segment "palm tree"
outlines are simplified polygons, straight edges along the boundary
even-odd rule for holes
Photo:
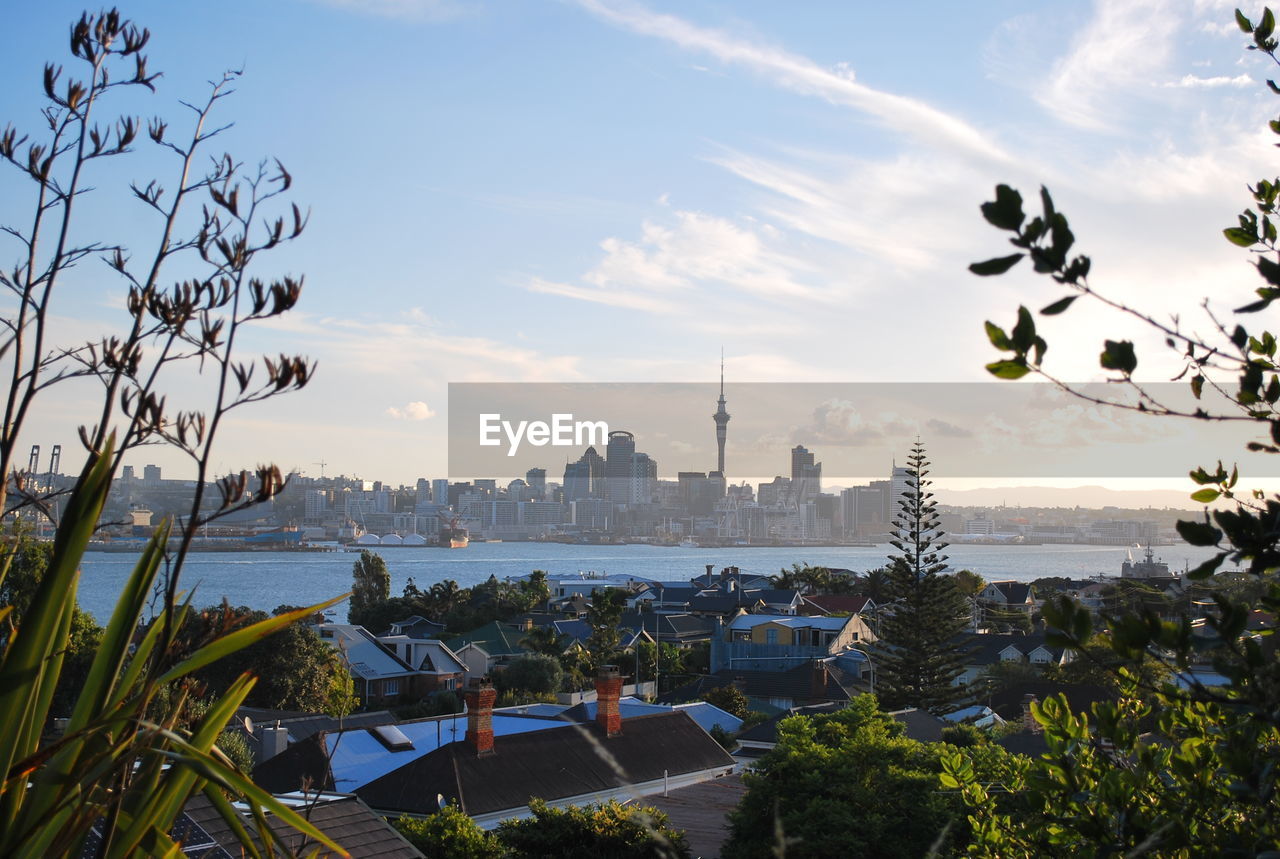
[[[535,653],[539,653],[557,658],[561,657],[565,650],[564,640],[565,636],[558,632],[552,624],[533,628],[519,641],[520,645]]]

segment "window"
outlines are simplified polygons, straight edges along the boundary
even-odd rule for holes
[[[776,628],[771,628],[766,630],[766,644],[775,645],[778,643],[778,632]]]
[[[389,679],[383,681],[383,689],[382,691],[384,696],[399,695],[399,683],[398,679]]]

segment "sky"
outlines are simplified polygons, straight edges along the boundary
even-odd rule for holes
[[[1033,197],[1042,183],[1071,219],[1079,250],[1092,256],[1094,288],[1204,331],[1203,298],[1222,311],[1246,302],[1257,281],[1244,254],[1219,235],[1249,201],[1246,186],[1274,167],[1266,59],[1245,51],[1228,2],[1154,0],[884,4],[590,0],[225,0],[216,4],[136,2],[121,11],[151,32],[149,69],[163,72],[156,96],[127,95],[121,109],[187,122],[180,100],[196,101],[226,68],[244,72],[218,118],[235,124],[213,142],[245,162],[278,157],[294,177],[293,196],[312,216],[301,239],[263,259],[262,276],[306,275],[300,307],[246,339],[247,351],[304,353],[319,362],[316,378],[305,390],[240,413],[227,427],[214,465],[223,471],[265,460],[314,476],[341,473],[397,483],[445,476],[449,382],[714,382],[723,347],[729,384],[744,382],[974,382],[996,356],[982,332],[986,318],[1011,326],[1018,304],[1041,307],[1064,293],[1023,266],[1000,278],[975,278],[966,264],[1007,252],[1003,236],[980,219],[978,207],[1002,181]],[[0,38],[0,124],[38,129],[43,63],[68,63],[65,35],[81,6],[52,0],[16,5]],[[1049,367],[1062,378],[1095,382],[1101,337],[1138,337],[1143,378],[1168,380],[1173,366],[1132,322],[1080,301],[1067,315],[1044,321]],[[127,180],[172,175],[172,164],[148,146],[103,170],[79,228],[83,235],[145,248],[155,226],[127,192]],[[59,297],[58,321],[69,342],[124,324],[120,285],[100,263],[84,262]],[[31,424],[25,442],[76,448],[75,426],[92,391],[54,392]],[[30,189],[0,173],[0,223],[26,223]],[[174,455],[148,448],[132,459],[182,473]],[[0,263],[18,258],[14,244],[0,244]],[[1246,462],[1242,448],[1212,454]]]

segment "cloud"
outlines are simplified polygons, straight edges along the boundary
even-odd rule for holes
[[[770,302],[822,299],[822,290],[801,281],[799,275],[807,274],[811,266],[772,247],[778,232],[769,226],[748,222],[737,222],[700,212],[678,210],[665,220],[645,220],[637,240],[609,237],[600,242],[603,258],[580,278],[585,285],[553,282],[534,277],[526,285],[531,291],[655,313],[687,313],[690,302],[702,292],[713,291],[747,295]]]
[[[1175,35],[1180,25],[1180,16],[1163,0],[1102,0],[1096,6],[1095,15],[1073,40],[1070,51],[1055,63],[1047,84],[1037,90],[1037,100],[1061,121],[1085,128],[1105,131],[1120,118],[1117,93],[1123,98],[1156,78],[1169,62]]]
[[[414,401],[406,404],[403,408],[391,407],[386,408],[386,414],[395,419],[399,420],[420,421],[430,419],[437,414],[423,401]]]
[[[858,82],[847,64],[825,69],[808,58],[773,46],[751,42],[720,30],[701,27],[679,17],[658,13],[638,4],[605,0],[577,0],[578,5],[601,19],[639,34],[663,40],[688,50],[709,54],[724,63],[744,66],[766,76],[777,85],[802,94],[821,98],[862,111],[890,127],[929,145],[956,147],[986,162],[1009,162],[1013,159],[992,139],[964,120],[919,100],[882,91]]]
[[[1223,76],[1205,77],[1200,77],[1190,74],[1185,75],[1179,80],[1162,84],[1165,88],[1214,88],[1226,86],[1237,87],[1248,87],[1254,84],[1253,79],[1247,74],[1243,73],[1234,77]]]

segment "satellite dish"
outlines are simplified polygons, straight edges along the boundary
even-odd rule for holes
[[[445,809],[447,805],[447,802],[443,794],[437,793],[437,800],[438,808],[441,810]]]
[[[243,719],[243,723],[245,731],[251,736],[253,735],[254,729],[253,723],[250,717],[246,716]]]

